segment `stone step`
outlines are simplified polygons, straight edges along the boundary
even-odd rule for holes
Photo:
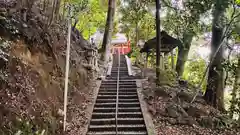
[[[142,131],[138,132],[133,132],[135,131],[131,132],[130,131],[128,132],[118,132],[118,135],[147,135],[147,132]],[[116,132],[90,132],[86,135],[116,135]]]
[[[102,82],[101,85],[117,85],[117,82],[113,82],[109,81],[110,82]],[[136,82],[119,82],[120,86],[122,84],[126,85],[125,84],[129,85],[133,84],[131,85],[136,85]]]
[[[106,80],[102,81],[93,111],[87,135],[117,135],[115,134],[122,135],[147,135],[145,124],[142,113],[137,93],[137,88],[134,76],[128,76],[128,68],[124,54],[120,56],[120,66],[119,63],[118,55],[114,55],[112,68],[111,75],[107,76]],[[119,79],[119,84],[117,84],[117,79]],[[116,111],[117,113],[117,120],[116,117]],[[118,96],[118,102],[117,99],[117,94]],[[118,104],[116,107],[116,102]],[[116,87],[119,86],[119,88]]]
[[[124,77],[119,77],[119,80],[132,80],[137,78],[133,76],[122,76]],[[113,80],[117,80],[117,78],[116,76],[114,77],[109,76],[111,77],[106,77],[106,79]]]
[[[120,107],[139,107],[140,106],[139,102],[119,102],[118,105]],[[95,107],[109,107],[107,108],[111,107],[115,107],[116,106],[116,102],[108,102],[104,103],[97,103],[96,102]]]
[[[122,125],[120,124],[116,127],[118,128],[118,132],[134,131],[146,131],[146,126],[143,124],[134,124]]]
[[[138,99],[138,96],[135,94],[128,94],[130,95],[124,94],[126,95],[120,95],[118,96],[120,100],[121,99]],[[100,99],[116,99],[116,95],[98,95],[97,98]]]
[[[110,112],[111,113],[115,113],[116,112],[116,108],[114,107],[107,108],[99,107],[98,108],[94,108],[94,110],[93,111],[97,113],[106,113]]]
[[[130,124],[128,125],[117,125],[117,128],[119,132],[124,131],[124,132],[129,131],[145,131],[146,129],[146,128],[144,124]],[[89,131],[115,131],[116,129],[116,125],[114,124],[110,124],[112,125],[90,125],[89,127]]]
[[[116,99],[98,99],[97,98],[96,103],[103,103],[116,102]]]
[[[121,83],[132,83],[136,84],[137,83],[133,80],[129,81],[122,80],[118,82]],[[102,81],[102,83],[117,83],[116,79],[115,81],[113,80],[104,80],[106,81]]]
[[[117,88],[117,85],[102,85],[101,84],[100,89],[109,88]],[[136,85],[131,85],[133,84],[129,85],[124,85],[120,84],[119,87],[120,88],[136,88]]]
[[[123,125],[136,124],[144,124],[144,119],[142,118],[118,118],[117,121],[119,122],[117,122],[119,125]],[[107,125],[116,124],[116,120],[115,118],[107,118],[103,119],[92,119],[90,122],[91,125]]]
[[[105,113],[112,112],[110,113],[115,112],[116,112],[116,107],[102,108],[104,107],[95,107],[93,111],[99,113]],[[118,112],[141,112],[141,108],[139,107],[118,107]]]
[[[100,92],[98,96],[115,96],[118,94],[115,92]],[[124,95],[131,96],[135,96],[138,94],[136,92],[132,92],[126,93],[128,92],[122,93],[119,92],[118,95],[121,96],[126,96]]]
[[[139,100],[137,99],[118,99],[118,102],[139,102]]]
[[[132,95],[134,96],[130,95],[119,95],[119,99],[138,99],[138,96],[136,95]]]
[[[118,114],[118,118],[142,118],[143,117],[141,112],[119,112]]]
[[[140,106],[139,102],[126,102],[128,103],[124,102],[126,103],[120,102],[119,101],[118,107],[140,107]]]
[[[136,88],[119,88],[119,92],[136,92]],[[99,92],[107,91],[112,92],[116,92],[117,90],[117,88],[103,88],[99,89]]]
[[[118,107],[118,112],[141,112],[141,108],[139,107]]]
[[[86,134],[88,135],[116,135],[116,132],[115,131],[109,132],[101,131],[97,132],[93,131],[91,131]]]
[[[92,114],[92,119],[100,119],[111,118],[115,118],[115,112],[106,113],[102,113],[94,112]]]
[[[95,107],[104,108],[102,107],[109,108],[116,107],[116,102],[109,102],[107,103],[97,103],[96,102]]]
[[[118,112],[118,118],[141,118],[143,117],[141,112]],[[104,113],[100,113],[94,112],[92,114],[92,119],[96,119],[111,118],[115,118],[115,112]]]
[[[108,96],[110,95],[99,95],[98,94],[97,99],[116,99],[116,96],[114,95]]]
[[[90,125],[89,127],[89,131],[96,131],[94,132],[103,131],[116,131],[116,125],[114,124],[110,125]]]
[[[116,99],[98,99],[97,98],[96,103],[116,103]],[[138,102],[138,99],[134,98],[136,99],[118,99],[118,102],[121,103],[125,103],[134,102]]]

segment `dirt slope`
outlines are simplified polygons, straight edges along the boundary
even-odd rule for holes
[[[18,132],[28,135],[38,134],[44,132],[48,135],[62,135],[62,121],[64,80],[65,60],[66,38],[67,31],[65,22],[52,24],[48,29],[44,29],[44,21],[33,11],[27,15],[28,18],[26,22],[22,17],[19,9],[18,11],[12,2],[4,6],[1,2],[0,11],[0,95],[0,134],[5,135],[14,134]],[[95,78],[97,67],[89,67],[83,66],[88,64],[89,60],[92,56],[87,57],[83,52],[87,53],[89,44],[88,42],[78,35],[78,38],[74,33],[72,34],[73,40],[71,47],[69,95],[68,131],[73,135],[78,132],[87,118],[87,114],[83,113],[91,98],[92,86],[95,82],[90,81]],[[74,119],[78,120],[82,119],[83,121],[76,122]]]

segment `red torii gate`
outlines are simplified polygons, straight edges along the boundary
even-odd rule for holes
[[[117,54],[118,51],[120,54],[126,54],[130,52],[131,50],[131,46],[130,41],[126,41],[128,42],[122,43],[112,44],[111,47],[111,53],[116,54]]]

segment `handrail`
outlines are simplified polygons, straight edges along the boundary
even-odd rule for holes
[[[65,76],[64,91],[64,115],[63,126],[63,130],[66,131],[66,125],[67,113],[68,95],[68,85],[69,79],[68,81],[69,71],[69,63],[70,57],[71,41],[71,6],[69,6],[68,9],[69,10],[68,13],[69,13],[68,18],[69,16],[68,21],[68,30],[67,43],[66,58]]]
[[[120,54],[118,51],[118,69],[117,82],[117,89],[116,102],[116,110],[115,115],[116,129],[116,135],[118,135],[118,126],[117,128],[118,122],[118,102],[119,98],[118,100],[119,85],[119,76],[120,62]]]

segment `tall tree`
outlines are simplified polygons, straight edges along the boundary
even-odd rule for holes
[[[55,5],[55,10],[54,14],[56,15],[56,20],[59,20],[59,13],[61,2],[61,0],[56,0]]]
[[[212,24],[212,33],[211,46],[211,50],[212,54],[211,55],[212,63],[209,68],[209,70],[207,86],[206,92],[204,96],[205,100],[210,104],[220,110],[224,110],[224,100],[223,102],[224,95],[224,91],[223,93],[224,87],[224,75],[223,66],[222,64],[224,60],[223,55],[223,47],[221,44],[223,43],[224,35],[225,37],[224,33],[225,23],[224,25],[225,19],[225,14],[224,14],[228,5],[229,0],[215,0],[214,3],[213,19]]]
[[[123,16],[121,17],[121,21],[123,22],[127,22],[131,24],[131,28],[132,26],[134,29],[134,39],[135,37],[134,42],[136,46],[139,40],[139,36],[140,28],[139,26],[142,19],[147,12],[146,8],[145,8],[148,2],[147,0],[142,1],[138,0],[123,0],[122,5],[120,9],[120,13],[121,12]]]
[[[104,29],[106,24],[106,15],[107,9],[105,9],[105,5],[103,8],[101,5],[101,1],[97,0],[77,0],[77,3],[75,9],[77,9],[78,16],[77,16],[79,21],[78,22],[76,27],[82,33],[83,37],[87,39],[90,35],[94,34],[97,30],[102,29]]]
[[[121,14],[120,21],[123,25],[122,26],[122,31],[126,33],[129,40],[133,41],[131,42],[132,48],[137,48],[140,46],[137,46],[140,40],[146,40],[147,37],[151,37],[151,35],[153,36],[156,34],[152,35],[154,30],[155,33],[155,18],[151,13],[152,12],[148,12],[147,8],[150,3],[154,3],[153,1],[149,0],[122,0],[121,3],[120,10],[119,10]],[[136,57],[135,62],[137,64],[141,63],[141,58],[140,53],[134,53],[137,55],[132,55],[130,56]],[[136,52],[136,49],[134,49],[134,52]],[[151,25],[153,25],[154,23],[154,26]]]
[[[187,0],[181,1],[177,1],[163,0],[163,6],[167,8],[167,14],[165,19],[163,19],[163,27],[171,33],[172,33],[177,36],[178,39],[182,41],[182,44],[178,46],[178,54],[176,67],[176,71],[180,77],[181,76],[183,75],[184,69],[185,64],[188,58],[188,54],[190,49],[193,38],[195,36],[198,34],[203,32],[204,24],[199,23],[200,21],[200,16],[204,14],[211,8],[212,2],[207,0],[197,1]]]
[[[188,58],[188,54],[190,49],[193,38],[195,34],[192,33],[194,32],[184,32],[182,40],[182,45],[178,47],[178,53],[176,67],[176,71],[178,74],[178,76],[182,76],[182,75],[184,71],[184,67],[186,62]]]
[[[109,61],[108,60],[109,50],[109,44],[111,43],[111,39],[112,35],[111,36],[113,29],[113,25],[115,10],[116,2],[115,4],[116,0],[109,0],[108,3],[108,11],[106,23],[105,30],[104,34],[102,47],[103,53],[101,59],[105,62]]]
[[[160,14],[159,12],[161,7],[160,2],[160,0],[156,0],[156,32],[157,36],[155,37],[157,37],[156,52],[156,71],[157,83],[159,86],[160,80],[160,56],[161,40],[161,36],[160,32],[161,34],[160,27]]]

